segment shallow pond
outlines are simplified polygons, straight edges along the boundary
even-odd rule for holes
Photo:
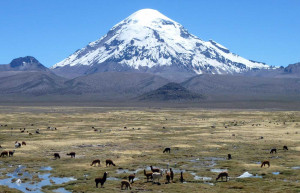
[[[45,186],[55,184],[62,184],[71,181],[76,180],[75,178],[71,177],[61,177],[63,178],[57,177],[53,177],[52,178],[51,173],[43,173],[45,174],[35,173],[23,172],[23,170],[27,167],[20,165],[14,170],[14,172],[6,174],[8,178],[0,180],[0,185],[4,185],[10,187],[8,188],[13,188],[19,190],[23,192],[33,192],[33,191],[37,193],[42,192],[42,187]],[[37,177],[39,178],[34,178],[37,180],[34,180],[33,176]]]

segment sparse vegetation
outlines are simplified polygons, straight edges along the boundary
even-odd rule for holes
[[[299,152],[300,148],[300,137],[299,133],[300,112],[284,111],[276,111],[208,110],[186,109],[177,110],[173,109],[119,108],[48,107],[47,107],[14,107],[9,110],[1,107],[0,114],[0,139],[1,151],[13,151],[15,141],[26,141],[27,145],[17,149],[13,157],[0,157],[0,179],[3,179],[19,165],[26,166],[25,172],[38,172],[41,166],[52,166],[51,175],[59,177],[73,177],[78,179],[61,185],[54,184],[43,188],[44,193],[61,187],[76,192],[119,192],[121,187],[121,181],[128,178],[129,174],[135,173],[135,180],[131,185],[132,191],[137,192],[282,192],[300,192],[299,180],[300,176],[298,167],[300,162]],[[172,168],[174,173],[174,181],[166,185],[166,173],[160,180],[161,185],[153,184],[149,178],[148,184],[144,171],[150,172],[150,164],[155,168],[163,169]],[[116,166],[106,167],[104,163],[99,167],[91,166],[91,162],[97,159],[104,160],[111,159]],[[103,188],[95,188],[95,178],[103,177],[104,172],[109,172]],[[229,177],[228,182],[215,182],[220,170],[228,172]],[[237,178],[246,172],[262,177],[252,178]],[[270,160],[270,167],[260,167],[263,160]],[[19,192],[4,186],[0,186],[0,191]],[[65,154],[75,151],[77,157],[72,159]],[[171,153],[161,152],[166,147],[171,147]],[[25,132],[21,133],[19,129],[25,127],[32,135]],[[182,171],[185,183],[180,182],[180,171]],[[270,154],[271,148],[277,148],[277,154]],[[54,153],[60,153],[60,159],[54,159]],[[129,172],[116,172],[119,168]],[[228,154],[232,154],[232,159],[228,160]],[[46,129],[49,127],[57,128],[57,130]],[[289,150],[283,150],[283,146],[287,146]],[[34,132],[39,128],[40,134]]]

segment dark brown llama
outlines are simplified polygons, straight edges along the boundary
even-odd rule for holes
[[[270,162],[268,161],[263,161],[261,165],[261,168],[266,165],[268,165],[269,168],[270,166]]]
[[[153,180],[152,174],[154,173],[152,172],[146,172],[145,168],[144,171],[144,175],[146,176],[147,180],[148,183],[149,179]]]
[[[106,162],[106,167],[109,166],[114,165],[112,166],[116,166],[112,160],[111,159],[107,159]]]
[[[97,163],[99,167],[100,165],[100,161],[101,160],[97,159],[93,161],[92,162],[91,166],[95,165],[96,167]]]
[[[100,183],[101,184],[101,188],[103,188],[104,183],[106,182],[107,176],[108,173],[106,172],[104,173],[102,179],[101,177],[97,178],[95,178],[96,188],[98,188],[98,184]]]
[[[228,173],[226,172],[221,172],[216,179],[216,182],[220,177],[223,182],[223,177],[225,177],[227,183],[228,175]]]

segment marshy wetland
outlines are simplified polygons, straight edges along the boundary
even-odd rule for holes
[[[300,192],[300,112],[286,111],[225,110],[177,109],[131,108],[97,108],[69,107],[1,107],[0,112],[0,146],[0,152],[16,150],[12,157],[0,157],[0,192],[120,192],[121,180],[127,178],[129,174],[137,173],[132,186],[132,192]],[[172,168],[175,174],[173,182],[167,184],[165,173],[160,180],[160,185],[147,181],[142,170],[150,171],[150,166],[162,169]],[[96,188],[94,178],[102,177],[104,172],[109,172],[103,188]],[[225,171],[230,175],[227,182],[215,181],[218,174]],[[105,167],[105,159],[112,159],[116,166]],[[91,166],[92,160],[101,159],[101,166]],[[265,160],[270,161],[270,167],[261,167],[261,162]],[[15,141],[27,143],[20,148],[15,148]],[[72,158],[65,154],[76,151],[76,157]],[[162,153],[166,147],[171,147],[171,153]],[[180,172],[183,172],[184,182],[179,182]],[[54,159],[53,153],[60,153],[60,159]],[[270,154],[271,148],[277,148],[277,153]],[[231,154],[232,159],[227,159],[227,154]],[[284,144],[288,147],[287,151],[283,150]]]

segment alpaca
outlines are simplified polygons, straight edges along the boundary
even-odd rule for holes
[[[29,135],[32,135],[32,133],[29,133]]]
[[[106,162],[106,168],[108,164],[108,166],[114,165],[112,166],[116,166],[111,159],[107,159]]]
[[[11,151],[9,151],[9,157],[13,157],[13,155],[15,152],[15,150]]]
[[[221,172],[216,179],[216,182],[220,177],[223,182],[223,177],[227,178],[226,179],[226,183],[228,178],[228,173],[226,172]]]
[[[75,154],[77,153],[74,152],[69,152],[71,153],[66,154],[72,157],[70,158],[75,158]]]
[[[0,157],[4,157],[4,156],[8,157],[8,152],[7,151],[3,151],[0,155]]]
[[[108,173],[106,171],[101,179],[101,177],[97,178],[95,178],[96,188],[98,188],[98,184],[101,183],[101,188],[103,188],[103,186],[106,180],[107,176]]]
[[[170,176],[172,183],[174,178],[174,173],[171,167],[170,169]]]
[[[26,147],[26,142],[24,141],[22,141],[22,145],[25,145]]]
[[[152,172],[155,173],[153,172],[158,172],[159,174],[160,170],[161,169],[156,168],[153,168],[151,165],[150,167]]]
[[[132,174],[131,173],[128,177],[129,183],[131,180],[131,183],[135,182],[133,181],[135,177],[135,173]]]
[[[181,172],[180,181],[182,184],[184,182],[183,173],[184,172]]]
[[[57,158],[60,159],[60,157],[59,153],[54,153],[54,158],[57,159]]]
[[[165,153],[170,153],[171,148],[170,150],[170,148],[165,148],[163,152],[163,153],[167,152]]]
[[[131,186],[129,182],[130,181],[124,180],[122,180],[121,183],[121,190],[123,190],[123,186],[125,186],[125,189],[128,189],[128,187],[131,191]]]
[[[93,161],[91,165],[91,166],[95,165],[95,167],[97,163],[99,167],[100,165],[100,161],[101,160],[97,159]]]
[[[231,154],[228,154],[228,160],[231,160],[232,158]]]
[[[148,172],[148,174],[144,168],[144,174],[147,178],[147,183],[149,179],[149,178],[153,180],[152,176],[153,172]]]
[[[270,154],[273,154],[274,152],[277,153],[277,149],[276,148],[272,148],[274,149],[271,149]]]
[[[261,165],[261,168],[266,165],[268,165],[269,168],[270,166],[270,162],[268,161],[263,161]]]
[[[163,172],[161,171],[159,172],[155,172],[152,174],[153,180],[153,182],[154,184],[156,179],[159,185],[159,181],[162,176],[163,176]]]
[[[16,141],[15,144],[15,148],[20,148],[21,147],[21,143],[20,143]]]
[[[283,150],[288,150],[288,148],[285,144],[285,146],[283,146]]]

